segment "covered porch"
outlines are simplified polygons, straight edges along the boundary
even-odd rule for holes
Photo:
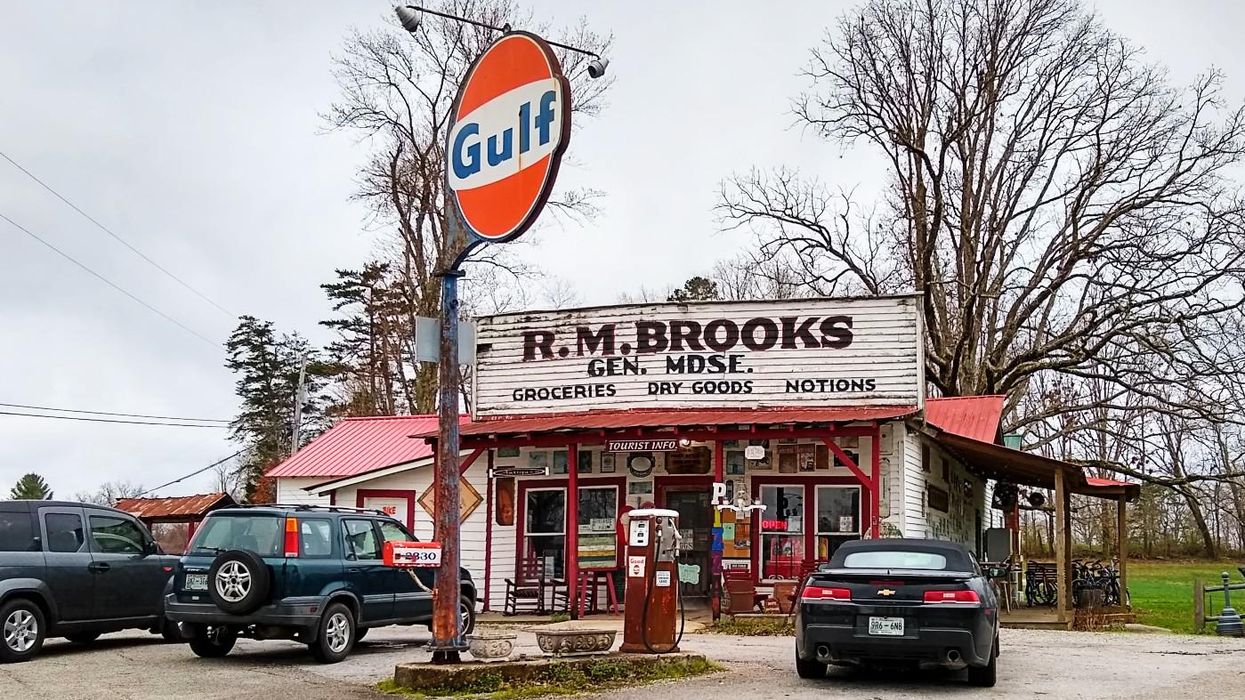
[[[1085,567],[1075,563],[1072,555],[1071,498],[1075,494],[1114,501],[1116,505],[1116,551],[1118,555],[1118,604],[1094,608],[1093,615],[1108,622],[1134,622],[1128,599],[1128,537],[1127,504],[1139,498],[1141,485],[1086,476],[1082,466],[942,431],[928,424],[924,431],[945,448],[959,457],[972,471],[999,482],[1046,489],[1054,493],[1054,502],[1051,507],[1054,520],[1054,580],[1050,581],[1050,564],[1029,559],[1020,548],[1018,502],[1005,515],[1005,522],[1011,533],[1011,579],[1002,585],[1010,603],[999,613],[1003,626],[1026,628],[1071,628],[1076,621],[1073,596],[1078,571],[1085,572]],[[1053,586],[1053,606],[1048,606],[1043,595],[1035,594],[1040,588]]]

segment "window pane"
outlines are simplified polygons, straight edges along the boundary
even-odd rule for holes
[[[322,557],[329,556],[332,551],[331,524],[328,520],[313,519],[300,519],[300,541],[301,555],[311,557]]]
[[[348,545],[357,560],[381,559],[381,554],[379,544],[371,520],[342,520]]]
[[[821,534],[858,534],[860,529],[859,507],[860,503],[860,489],[854,488],[817,487],[817,532]]]
[[[556,533],[560,534],[564,532],[566,522],[565,509],[565,492],[561,490],[527,491],[526,504],[526,533]]]
[[[53,552],[75,552],[80,551],[85,543],[84,530],[81,517],[75,514],[57,513],[47,513],[44,520],[48,538],[47,549]]]
[[[582,488],[579,492],[578,524],[582,526],[590,526],[593,520],[610,520],[608,531],[613,532],[613,522],[617,514],[617,489],[613,487]]]
[[[0,551],[34,551],[34,536],[29,512],[0,512]]]
[[[526,555],[530,561],[536,562],[538,571],[543,577],[558,578],[563,576],[564,566],[565,538],[560,535],[535,535],[526,537]]]
[[[126,519],[113,516],[89,515],[93,545],[96,552],[127,554],[142,554],[145,538],[142,532],[135,523]]]
[[[768,579],[786,579],[799,577],[803,568],[804,550],[804,537],[797,535],[766,534],[762,536],[762,577]]]
[[[283,550],[284,518],[273,515],[223,515],[208,517],[201,528],[196,533],[191,546],[191,551],[201,550],[209,552],[220,552],[233,549],[244,549],[266,557],[279,556]]]
[[[945,570],[947,562],[946,556],[928,552],[894,550],[892,551],[873,551],[850,553],[843,559],[843,566],[849,568],[908,569],[931,570]]]
[[[761,486],[761,501],[766,507],[762,514],[762,532],[773,532],[802,533],[804,513],[804,491],[802,486]]]
[[[391,521],[379,521],[383,541],[388,542],[392,541],[397,542],[414,541],[414,538],[407,533],[403,528],[396,523]]]

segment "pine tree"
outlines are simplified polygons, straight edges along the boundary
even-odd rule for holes
[[[667,300],[673,302],[689,302],[717,300],[721,299],[717,283],[712,280],[701,276],[696,276],[687,280],[682,288],[674,290],[669,296]]]
[[[228,355],[226,367],[237,375],[236,392],[241,402],[240,411],[230,425],[232,439],[249,447],[238,468],[248,500],[255,496],[264,472],[290,454],[295,404],[300,366],[307,362],[300,447],[326,427],[319,397],[328,368],[318,360],[317,353],[299,334],[277,336],[272,323],[244,315],[226,345]]]
[[[54,494],[43,477],[36,473],[28,473],[20,478],[10,492],[10,499],[50,500]]]
[[[393,415],[414,410],[414,398],[402,358],[403,343],[408,337],[410,324],[405,319],[402,296],[396,291],[388,263],[373,262],[358,270],[336,270],[337,280],[321,286],[339,316],[319,323],[336,331],[339,337],[327,347],[328,363],[335,385],[336,401],[327,407],[326,413],[335,416]]]

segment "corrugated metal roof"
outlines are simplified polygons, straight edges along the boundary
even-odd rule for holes
[[[996,442],[1006,397],[1002,395],[932,398],[926,399],[925,416],[927,421],[942,431],[984,442],[992,443]]]
[[[541,416],[522,416],[490,419],[464,424],[461,435],[507,435],[564,431],[697,426],[834,423],[891,419],[914,414],[918,408],[914,406],[870,406],[865,407],[732,409],[704,410],[699,409],[599,411]],[[417,434],[422,437],[432,437],[436,431],[433,425],[429,430]]]
[[[229,494],[222,492],[178,497],[152,498],[134,498],[118,500],[114,507],[127,512],[141,519],[168,519],[201,517],[214,508],[234,505],[235,501]]]
[[[423,440],[411,439],[410,435],[436,431],[438,417],[434,414],[423,415],[346,418],[305,446],[291,457],[267,472],[268,477],[338,477],[355,475],[427,457],[432,454],[431,447]]]

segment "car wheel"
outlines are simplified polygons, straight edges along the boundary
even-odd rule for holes
[[[38,653],[46,637],[45,619],[39,607],[28,599],[15,599],[0,607],[0,634],[2,638],[0,645],[0,663],[11,663],[28,661]]]
[[[461,625],[461,631],[464,636],[473,632],[476,618],[474,601],[465,596],[460,597],[459,613]]]
[[[992,651],[989,657],[989,663],[983,667],[974,667],[970,666],[968,669],[968,680],[971,685],[979,687],[993,687],[996,685],[997,673],[997,655]]]
[[[233,648],[237,639],[237,632],[224,627],[200,627],[189,640],[190,647],[195,654],[203,658],[217,658],[226,656]]]
[[[218,608],[227,613],[238,615],[248,614],[259,608],[268,597],[271,582],[269,569],[260,556],[254,552],[243,550],[231,550],[222,553],[215,558],[208,572],[208,583],[209,595]]]
[[[355,641],[356,643],[363,640],[367,634],[370,628],[357,628],[355,635]]]
[[[827,664],[811,660],[802,660],[797,653],[795,662],[798,677],[806,679],[824,679],[826,676]]]
[[[97,632],[92,633],[81,633],[66,635],[66,639],[75,644],[88,644],[95,641],[101,634]]]
[[[336,663],[346,658],[357,639],[354,615],[346,605],[339,603],[334,603],[327,608],[322,616],[316,640],[308,645],[313,656],[319,663]]]

